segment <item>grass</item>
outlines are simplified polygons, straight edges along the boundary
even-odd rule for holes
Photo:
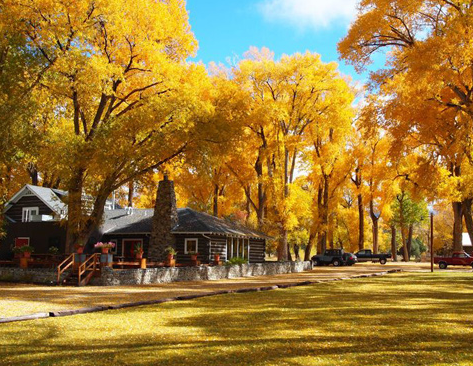
[[[384,266],[373,264],[366,264],[349,267],[318,267],[313,271],[300,273],[265,276],[213,281],[177,282],[161,284],[134,286],[117,286],[107,287],[95,286],[77,287],[45,286],[28,284],[0,283],[0,318],[4,317],[17,316],[40,312],[44,312],[79,308],[84,307],[110,305],[123,303],[149,300],[216,291],[224,289],[233,289],[276,285],[274,284],[308,281],[315,281],[328,278],[343,277],[365,273],[385,271],[389,269],[400,268],[411,270],[422,268],[420,264],[409,264],[408,268],[398,263],[391,263]]]
[[[470,273],[446,273],[433,274],[407,274],[329,283],[257,293],[234,294],[113,311],[0,325],[0,364],[5,365],[200,365],[459,365],[473,365],[473,280]]]

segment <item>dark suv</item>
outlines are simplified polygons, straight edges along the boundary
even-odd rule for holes
[[[314,266],[323,265],[327,265],[331,264],[334,266],[347,265],[351,266],[357,262],[357,258],[354,254],[346,252],[342,249],[328,249],[321,255],[316,255],[311,258]]]

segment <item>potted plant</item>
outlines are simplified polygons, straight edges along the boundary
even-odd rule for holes
[[[142,259],[144,250],[143,251],[143,247],[142,243],[135,243],[134,250],[134,252],[136,259]]]
[[[170,246],[166,248],[165,251],[166,252],[168,261],[171,261],[177,253],[177,251],[171,246]]]
[[[94,246],[96,249],[100,249],[103,255],[104,254],[108,254],[109,249],[111,249],[115,247],[115,243],[113,242],[109,242],[105,243],[101,242],[99,242],[94,245]]]
[[[27,245],[21,247],[21,252],[23,253],[23,257],[26,258],[30,258],[32,253],[34,252],[34,247]]]
[[[22,251],[21,247],[16,246],[12,248],[12,252],[14,253],[14,257],[16,258],[20,258],[23,252]]]
[[[199,253],[195,252],[191,252],[193,251],[187,253],[191,256],[190,257],[191,261],[197,261],[197,256],[198,258]]]

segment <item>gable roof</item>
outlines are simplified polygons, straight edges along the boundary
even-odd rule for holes
[[[267,239],[269,237],[258,231],[243,226],[235,222],[212,216],[203,212],[199,212],[189,208],[177,208],[178,218],[178,224],[172,229],[172,233],[177,234],[210,234]],[[105,212],[105,218],[102,228],[102,232],[107,235],[120,234],[151,234],[154,209],[135,209],[127,213],[126,209]]]
[[[27,184],[21,189],[9,200],[5,206],[4,212],[8,211],[9,209],[23,197],[30,194],[34,195],[39,199],[53,211],[59,215],[61,211],[67,209],[67,205],[62,201],[62,197],[66,196],[67,192],[61,190]]]

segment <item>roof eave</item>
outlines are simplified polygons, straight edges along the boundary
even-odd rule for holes
[[[179,231],[171,231],[172,234],[179,234],[200,235],[217,235],[233,237],[249,238],[258,239],[268,239],[268,237],[264,237],[252,235],[240,234],[242,235],[232,233],[218,232],[199,232]]]

